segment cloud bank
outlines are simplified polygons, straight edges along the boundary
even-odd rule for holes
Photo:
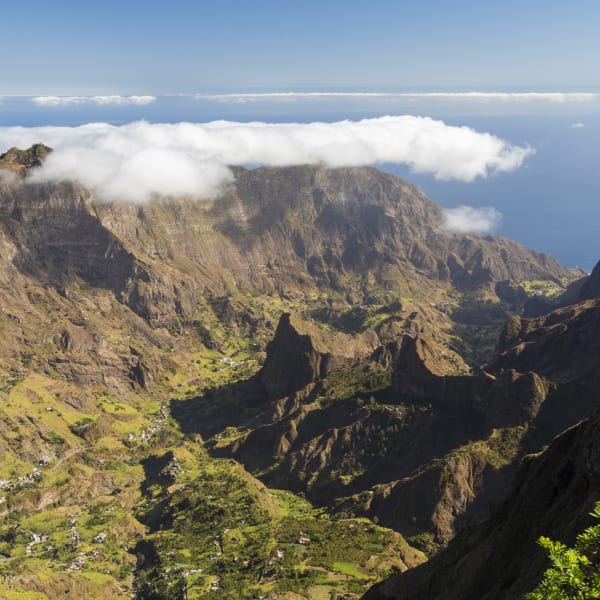
[[[63,106],[88,104],[103,105],[145,105],[153,103],[157,98],[153,96],[132,96],[106,95],[104,96],[42,96],[34,97],[30,100],[39,106],[46,107],[59,107]]]
[[[538,101],[557,103],[578,102],[590,102],[600,100],[600,93],[578,92],[567,93],[561,92],[419,92],[324,92],[277,92],[255,93],[203,94],[194,94],[195,99],[224,102],[239,103],[274,100],[284,100],[339,99],[405,99],[425,99],[447,101],[507,102],[534,102]]]
[[[443,228],[450,232],[461,233],[470,233],[489,234],[496,230],[502,219],[502,214],[492,207],[486,207],[476,208],[465,205],[450,209],[444,209],[444,215]]]
[[[188,195],[198,197],[211,197],[232,177],[228,165],[259,164],[273,166],[320,164],[330,167],[357,166],[384,163],[407,164],[414,172],[429,173],[439,179],[456,179],[466,181],[518,168],[533,149],[513,145],[491,134],[478,132],[470,128],[451,126],[432,118],[407,116],[389,116],[358,121],[271,124],[262,122],[241,123],[225,121],[205,123],[152,124],[142,121],[120,126],[98,123],[74,127],[0,127],[0,147],[27,147],[41,141],[55,149],[33,176],[37,181],[77,180],[104,199],[143,202],[153,195]]]

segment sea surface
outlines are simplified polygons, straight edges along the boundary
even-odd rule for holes
[[[453,125],[466,126],[493,134],[517,145],[527,145],[536,150],[519,169],[470,182],[438,181],[433,176],[413,173],[403,165],[380,164],[375,166],[408,179],[420,186],[431,199],[448,208],[461,205],[494,207],[504,215],[495,233],[515,240],[534,250],[551,254],[565,265],[590,271],[600,258],[600,111],[597,104],[569,103],[487,103],[432,101],[416,101],[363,98],[291,99],[212,99],[202,96],[159,96],[149,105],[97,105],[90,102],[63,106],[40,106],[28,97],[0,97],[0,126],[78,125],[90,122],[106,122],[118,125],[142,119],[152,122],[204,122],[222,119],[240,121],[297,122],[352,120],[388,115],[410,114],[432,117]]]

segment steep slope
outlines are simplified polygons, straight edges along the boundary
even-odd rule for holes
[[[366,345],[355,338],[329,336],[325,345],[321,331],[284,315],[267,350],[265,365],[256,378],[226,393],[231,407],[244,406],[245,410],[229,410],[219,415],[224,398],[217,393],[175,405],[174,414],[190,428],[210,437],[227,427],[238,427],[238,433],[210,444],[216,454],[233,456],[269,485],[302,491],[315,501],[336,506],[346,514],[365,514],[422,542],[446,543],[462,528],[480,518],[507,493],[521,457],[546,445],[562,430],[588,416],[597,404],[598,348],[599,300],[588,300],[536,319],[513,317],[507,322],[494,360],[473,376],[449,374],[438,350],[423,334],[406,335],[373,350],[374,338]]]
[[[210,266],[213,276],[227,268],[238,290],[262,288],[269,284],[275,289],[318,287],[338,291],[350,289],[364,298],[377,286],[392,285],[405,290],[425,285],[428,279],[452,281],[456,285],[466,287],[504,280],[559,279],[570,274],[551,258],[528,251],[513,242],[499,238],[445,234],[441,229],[441,210],[415,187],[400,179],[369,168],[329,169],[314,167],[236,169],[233,186],[218,199],[201,203],[173,203],[153,204],[141,210],[112,205],[98,207],[102,223],[142,247],[144,230],[154,229],[155,252],[163,257],[182,255],[181,269],[198,269],[197,259],[201,257],[205,269]],[[186,220],[177,218],[186,211]],[[192,272],[201,282],[200,272]]]
[[[592,386],[596,383],[597,358],[600,353],[600,299],[594,298],[556,310],[542,317],[531,319],[514,317],[509,320],[502,334],[496,358],[486,367],[494,373],[507,368],[513,368],[522,372],[533,370],[544,377],[563,382],[584,379]]]
[[[540,535],[549,535],[571,545],[577,534],[590,524],[589,513],[600,496],[600,417],[597,415],[559,435],[547,450],[538,455],[527,457],[519,470],[513,491],[492,517],[478,528],[466,531],[457,537],[448,548],[422,566],[377,585],[364,596],[365,600],[386,599],[405,600],[421,598],[456,600],[481,599],[518,599],[535,587],[548,563],[544,553],[535,543]]]
[[[595,267],[589,277],[584,282],[580,290],[577,300],[582,300],[600,297],[600,261]]]
[[[536,317],[545,315],[559,308],[575,304],[584,300],[600,297],[600,263],[598,263],[590,274],[579,278],[568,285],[564,292],[557,295],[554,293],[550,298],[541,294],[537,294],[525,302],[523,314],[527,317]],[[557,288],[552,289],[556,292]]]
[[[519,455],[521,442],[530,424],[534,422],[548,394],[548,387],[538,375],[507,370],[494,376],[488,373],[458,376],[446,374],[432,346],[421,337],[406,336],[373,350],[361,340],[340,339],[332,346],[345,352],[329,353],[309,326],[283,315],[273,341],[268,345],[265,366],[254,379],[227,390],[224,394],[212,393],[196,399],[177,402],[171,407],[174,415],[188,431],[200,431],[204,437],[217,436],[208,445],[216,455],[232,455],[269,485],[303,492],[318,503],[335,504],[343,514],[365,514],[408,535],[432,534],[436,543],[447,543],[464,524],[487,508],[480,496],[502,493],[510,479],[510,464]],[[222,437],[221,432],[237,426],[237,433]]]
[[[149,589],[175,599],[192,570],[190,593],[208,593],[216,577],[224,578],[212,597],[227,597],[235,574],[256,592],[291,591],[304,595],[365,589],[375,579],[423,560],[398,534],[346,516],[368,515],[401,528],[408,516],[382,506],[376,486],[396,485],[389,472],[404,479],[435,471],[433,499],[416,518],[411,534],[434,531],[442,542],[452,536],[464,507],[445,523],[431,516],[448,490],[448,453],[465,447],[477,480],[515,457],[526,423],[546,392],[533,375],[508,373],[454,378],[493,356],[491,343],[508,313],[522,308],[521,282],[543,280],[559,288],[575,275],[552,260],[501,238],[449,234],[441,229],[441,209],[407,182],[371,169],[296,168],[236,170],[233,183],[217,198],[200,202],[190,198],[161,198],[144,205],[100,203],[76,182],[34,184],[27,177],[50,149],[39,145],[27,151],[12,149],[0,158],[0,486],[0,568],[2,593],[89,598],[143,596]],[[300,502],[293,494],[275,492],[281,512],[272,511],[272,493],[236,464],[214,457],[225,454],[237,457],[270,485],[282,485],[339,507],[333,516],[305,503],[293,526],[316,532],[309,550],[290,539],[288,506]],[[211,560],[212,521],[235,520],[244,494],[259,517],[230,542],[232,556]],[[287,562],[256,585],[276,546],[259,546],[254,525],[288,547]],[[222,489],[223,520],[206,486],[227,481],[230,468],[232,485]],[[485,394],[504,429],[484,420]],[[512,400],[512,384],[531,401],[525,408]],[[246,566],[233,557],[251,547],[255,561]],[[344,559],[342,537],[354,540],[351,563]],[[495,402],[506,394],[512,401],[506,411]],[[456,414],[452,398],[465,394]],[[319,523],[327,522],[326,533],[318,535]],[[281,315],[297,311],[305,320]],[[482,438],[484,449],[469,444]]]
[[[561,279],[570,273],[549,257],[528,251],[515,243],[499,238],[445,234],[441,229],[441,209],[414,187],[398,178],[370,169],[324,169],[311,166],[275,169],[237,170],[232,188],[214,201],[197,202],[178,200],[155,202],[143,207],[94,203],[87,192],[74,187],[15,184],[4,190],[1,204],[4,217],[10,216],[27,224],[36,238],[20,240],[27,251],[53,254],[77,245],[62,237],[70,231],[89,231],[89,238],[107,252],[112,240],[106,229],[132,252],[150,262],[155,258],[194,278],[199,284],[210,284],[212,292],[225,291],[227,286],[243,292],[269,289],[348,288],[364,297],[376,287],[391,284],[405,290],[427,285],[428,279],[450,281],[463,288],[502,280]],[[99,267],[107,269],[106,258],[132,271],[116,240]],[[86,274],[92,263],[78,264],[74,255],[63,258],[62,269]],[[89,275],[93,283],[116,284],[112,271],[91,271]],[[52,216],[44,231],[35,226]],[[68,223],[64,213],[76,215],[78,220]],[[91,258],[84,250],[82,259]]]

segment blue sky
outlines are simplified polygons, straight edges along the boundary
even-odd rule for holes
[[[267,0],[173,1],[138,0],[98,2],[32,0],[3,4],[0,25],[0,51],[5,58],[0,83],[0,94],[161,94],[188,92],[292,89],[529,90],[600,91],[600,2],[541,0],[490,2],[473,1],[325,0]]]

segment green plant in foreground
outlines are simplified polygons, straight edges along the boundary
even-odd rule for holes
[[[553,541],[546,537],[542,537],[537,541],[548,553],[552,566],[547,569],[542,580],[535,590],[525,596],[525,600],[585,600],[600,599],[600,523],[585,529],[577,538],[573,549],[557,541]],[[600,502],[597,502],[591,514],[595,519],[600,519]]]

